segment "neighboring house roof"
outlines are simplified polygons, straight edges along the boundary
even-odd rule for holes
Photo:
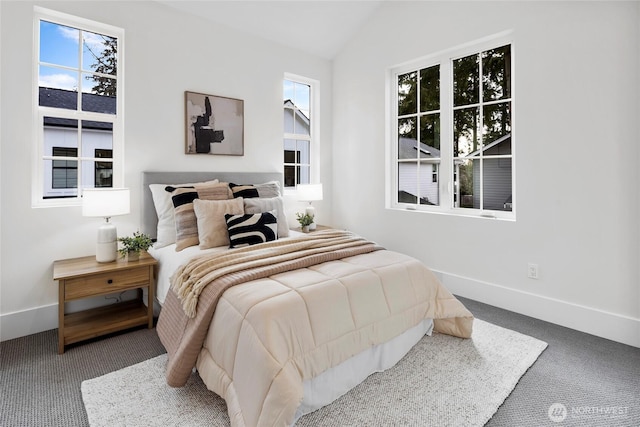
[[[309,125],[309,119],[293,102],[289,99],[288,99],[284,101],[284,106],[292,108],[296,113],[304,122],[307,125]]]
[[[61,108],[73,110],[77,109],[77,92],[72,90],[59,89],[55,88],[39,87],[39,106]],[[116,114],[116,98],[111,96],[107,96],[88,93],[82,93],[82,103],[84,111],[96,112],[110,114]],[[44,117],[44,125],[51,126],[77,128],[77,121],[72,119],[59,118],[55,117]],[[93,121],[83,121],[83,128],[88,129],[93,129],[112,130],[112,123]]]
[[[509,133],[484,146],[480,149],[473,152],[463,157],[471,157],[479,155],[481,151],[488,151],[494,148],[498,149],[500,144],[505,143],[503,142],[509,141],[510,143],[511,135],[510,133]],[[501,153],[491,153],[494,154],[503,154]],[[504,153],[506,154],[510,154],[510,152],[508,153]]]
[[[416,158],[416,151],[419,150],[420,152],[420,159],[440,158],[440,150],[422,143],[420,143],[415,139],[400,137],[398,151],[399,159],[407,159]]]

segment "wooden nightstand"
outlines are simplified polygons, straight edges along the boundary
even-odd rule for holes
[[[154,268],[158,261],[144,251],[138,261],[129,262],[123,259],[108,263],[98,263],[94,256],[54,261],[53,278],[59,282],[59,332],[58,353],[62,354],[66,345],[132,327],[147,324],[149,329],[153,327],[153,308],[155,285]],[[134,289],[138,289],[139,299],[99,307],[79,312],[65,314],[65,303],[73,300],[115,293]],[[142,290],[148,288],[147,306],[143,303]]]

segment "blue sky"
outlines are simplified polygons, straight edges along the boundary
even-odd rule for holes
[[[41,20],[40,27],[40,61],[54,66],[40,65],[39,74],[39,86],[74,90],[78,88],[80,56],[79,47],[81,34],[83,41],[82,48],[83,65],[81,70],[90,71],[95,69],[93,65],[95,61],[92,51],[99,56],[103,49],[103,36],[93,33]],[[89,92],[94,83],[90,81],[82,86],[83,92]],[[81,80],[85,80],[89,74],[84,73]]]

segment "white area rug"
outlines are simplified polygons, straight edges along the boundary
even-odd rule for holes
[[[384,372],[371,375],[367,380],[328,406],[301,418],[295,426],[380,426],[395,425],[418,426],[482,426],[488,421],[511,392],[521,377],[548,345],[534,338],[475,319],[472,339],[466,340],[439,334],[424,338],[394,367]],[[205,387],[197,374],[193,374],[185,387],[176,389],[166,386],[164,374],[165,354],[152,359],[82,383],[81,390],[91,427],[106,426],[228,426],[229,422],[224,401]]]

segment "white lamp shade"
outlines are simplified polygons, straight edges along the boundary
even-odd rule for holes
[[[323,189],[322,184],[300,184],[297,186],[298,196],[298,200],[303,201],[317,201],[323,199]]]
[[[109,217],[127,214],[130,212],[130,193],[128,188],[89,188],[83,190],[82,216],[91,217]]]

